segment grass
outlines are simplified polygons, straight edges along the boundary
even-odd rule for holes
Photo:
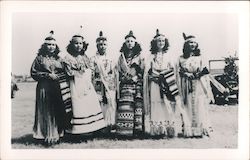
[[[60,143],[50,147],[45,146],[39,141],[33,139],[32,134],[32,130],[34,118],[35,106],[35,95],[36,83],[17,83],[20,90],[16,93],[16,97],[12,101],[12,137],[11,141],[13,149],[42,149],[46,148],[65,149],[72,149],[95,148],[112,148],[114,149],[121,148],[190,148],[200,149],[207,148],[237,148],[238,128],[238,106],[224,106],[210,105],[209,107],[210,117],[214,132],[210,137],[198,138],[187,138],[159,139],[153,139],[149,138],[141,139],[120,139],[112,135],[105,136],[96,134],[91,136],[77,136],[67,135],[62,139]]]

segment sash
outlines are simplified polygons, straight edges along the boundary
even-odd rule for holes
[[[96,58],[95,57],[96,61],[96,63],[98,70],[99,68],[100,76],[101,80],[107,92],[108,96],[111,100],[111,105],[113,106],[111,106],[114,110],[115,108],[115,101],[112,97],[112,94],[109,88],[107,83],[104,79],[104,75],[105,77],[103,69],[100,64],[100,61]]]
[[[125,55],[124,57],[124,53],[122,53],[122,59],[124,63],[124,65],[121,64],[121,66],[126,76],[127,75],[128,75],[129,70],[130,72],[130,68],[133,68],[137,71],[135,72],[139,72],[138,67],[139,66],[135,63],[135,59],[139,56],[136,56],[132,57],[131,64],[130,62],[130,67],[128,67],[129,65],[126,60]]]
[[[169,86],[168,87],[168,91],[169,90],[172,96],[175,96],[179,94],[178,88],[176,82],[176,78],[174,72],[174,71],[172,68],[171,70],[161,73],[162,75],[163,73],[164,78],[165,82],[164,80],[165,85]]]
[[[67,74],[63,72],[63,73],[58,74],[59,79],[59,83],[61,92],[62,98],[64,104],[64,108],[66,113],[66,124],[67,122],[66,126],[69,126],[70,125],[70,121],[72,116],[72,102],[70,90],[70,85],[66,75]]]
[[[126,68],[122,68],[126,70],[124,70],[125,74],[128,74],[129,69],[128,64],[124,55],[124,53],[120,54],[122,55],[122,59],[124,64],[123,66]]]
[[[169,100],[174,100],[175,98],[179,93],[178,87],[176,82],[176,78],[173,69],[170,70],[160,71],[153,69],[152,70],[152,75],[156,78],[161,89],[161,95],[162,93],[162,92],[166,95]]]

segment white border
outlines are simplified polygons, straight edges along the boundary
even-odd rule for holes
[[[180,2],[172,1],[168,2],[160,1],[155,2],[149,1],[142,2],[136,1],[137,2],[127,1],[122,2],[108,1],[78,2],[57,1],[53,2],[47,1],[38,1],[34,2],[30,1],[1,1],[1,35],[1,59],[0,57],[1,63],[1,87],[0,97],[1,107],[1,133],[1,141],[1,159],[62,159],[148,159],[230,159],[234,160],[241,159],[249,159],[249,2],[217,2],[213,1],[199,2]],[[11,100],[9,95],[11,64],[11,39],[12,35],[11,30],[11,15],[15,12],[68,12],[105,13],[129,13],[154,13],[210,13],[237,13],[239,18],[240,39],[239,37],[240,81],[239,118],[239,138],[238,149],[211,149],[207,150],[201,149],[142,149],[111,149],[107,150],[103,149],[80,149],[82,150],[70,149],[59,150],[53,149],[50,150],[44,149],[31,150],[27,149],[23,150],[19,149],[11,149],[10,138],[11,140]]]

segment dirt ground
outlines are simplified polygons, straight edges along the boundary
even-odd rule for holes
[[[73,142],[69,134],[63,139],[62,139],[61,143],[56,145],[50,148],[64,149],[101,148],[171,148],[191,148],[198,149],[215,148],[213,149],[222,148],[237,148],[238,130],[238,105],[223,106],[209,105],[209,111],[210,117],[213,129],[213,132],[210,137],[196,138],[184,138],[162,139],[137,139],[123,140],[115,138],[95,136],[89,137],[75,137]],[[12,101],[12,148],[19,149],[41,149],[46,147],[36,142],[32,137],[32,130],[34,118],[35,106],[35,95],[36,83],[18,83],[19,91],[17,92],[15,97]]]

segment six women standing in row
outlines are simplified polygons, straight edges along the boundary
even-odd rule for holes
[[[194,41],[194,36],[188,37],[184,35],[185,42],[183,52],[183,56],[181,56],[177,65],[171,55],[168,51],[169,47],[168,39],[158,31],[151,42],[151,54],[146,58],[142,58],[140,45],[132,31],[126,36],[120,51],[121,52],[116,65],[108,57],[106,52],[107,44],[107,39],[101,31],[96,41],[97,45],[97,50],[96,55],[90,58],[85,54],[88,46],[81,34],[77,34],[73,36],[67,48],[68,53],[63,56],[57,54],[60,52],[51,32],[51,36],[47,37],[31,67],[31,76],[38,82],[36,96],[36,107],[34,129],[34,138],[39,139],[43,139],[46,143],[51,144],[58,142],[60,137],[65,131],[71,134],[88,134],[106,127],[108,132],[115,131],[118,136],[141,136],[144,134],[155,137],[175,137],[179,131],[175,128],[181,126],[183,135],[187,137],[200,136],[204,134],[208,135],[207,107],[211,93],[208,76],[208,72],[202,64],[197,42]]]

